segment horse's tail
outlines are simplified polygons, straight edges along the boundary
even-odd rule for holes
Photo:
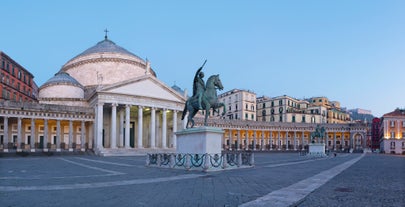
[[[185,104],[185,106],[183,110],[181,120],[184,120],[185,117],[187,112],[188,100],[187,100]]]

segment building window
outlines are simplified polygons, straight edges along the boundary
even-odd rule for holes
[[[393,132],[391,132],[391,138],[395,138],[395,133]]]
[[[18,71],[18,79],[22,80],[21,79],[21,71]]]
[[[279,117],[279,122],[283,122],[282,116]]]
[[[271,107],[274,107],[274,101],[271,102]]]
[[[238,118],[238,114],[235,114],[235,118],[237,121]]]
[[[235,109],[237,112],[238,109],[238,105],[236,104]]]
[[[254,105],[251,105],[251,110],[254,111],[255,110]]]
[[[306,122],[305,117],[304,115],[302,118],[302,123],[305,123]]]
[[[391,142],[390,144],[390,148],[393,149],[395,149],[395,142]]]
[[[283,108],[281,106],[279,109],[280,114],[281,113],[283,112]]]
[[[271,109],[271,114],[274,114],[274,109]]]
[[[390,126],[393,127],[395,126],[395,122],[394,121],[390,121]]]
[[[245,107],[246,110],[248,110],[248,104],[246,104]]]
[[[292,116],[292,122],[295,123],[295,116]]]
[[[403,131],[402,134],[402,138],[405,138],[405,131]]]
[[[270,121],[273,122],[274,122],[275,119],[274,116],[271,116]]]
[[[311,118],[311,123],[315,123],[315,117],[313,115]]]
[[[283,103],[283,101],[281,100],[279,100],[279,105],[282,105]]]
[[[265,102],[264,104],[263,102],[263,108],[267,107],[266,106]]]
[[[248,120],[248,115],[249,114],[245,113],[245,119]]]
[[[251,117],[252,120],[254,120],[254,114],[252,114]]]

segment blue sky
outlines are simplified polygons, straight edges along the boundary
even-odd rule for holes
[[[349,108],[361,108],[371,110],[375,116],[382,116],[398,107],[405,108],[405,0],[383,0],[297,1],[175,1],[73,0],[46,1],[42,0],[2,0],[0,4],[2,22],[0,32],[0,49],[35,75],[35,82],[40,86],[57,72],[67,61],[103,39],[105,27],[109,30],[108,36],[112,41],[144,59],[148,58],[159,79],[171,86],[175,84],[190,91],[194,74],[204,60],[208,60],[204,70],[207,77],[214,74],[219,74],[226,91],[236,88],[254,91],[259,96],[271,96],[288,95],[299,99],[317,96],[325,96],[334,101],[340,101],[341,106]]]

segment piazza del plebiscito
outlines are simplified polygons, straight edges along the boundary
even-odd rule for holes
[[[4,153],[23,152],[67,152],[90,151],[102,156],[118,156],[143,154],[157,152],[176,152],[176,132],[184,128],[186,122],[180,118],[188,95],[167,85],[157,78],[157,74],[152,68],[150,62],[141,58],[116,44],[106,36],[103,40],[66,62],[56,74],[39,87],[38,102],[24,102],[4,101],[0,102],[0,135],[2,139],[0,151]],[[227,120],[220,118],[211,118],[208,123],[210,126],[223,128],[224,132],[222,143],[224,150],[288,150],[292,151],[305,149],[310,140],[310,135],[319,125],[308,123],[275,123],[254,121],[232,120]],[[320,124],[326,131],[325,143],[328,150],[354,150],[366,148],[367,130],[366,124]],[[202,124],[203,120],[196,117],[196,124]]]

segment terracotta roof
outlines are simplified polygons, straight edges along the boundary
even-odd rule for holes
[[[383,115],[383,117],[394,117],[392,116],[397,117],[405,117],[405,109],[401,109],[397,108],[397,109],[389,113]]]

